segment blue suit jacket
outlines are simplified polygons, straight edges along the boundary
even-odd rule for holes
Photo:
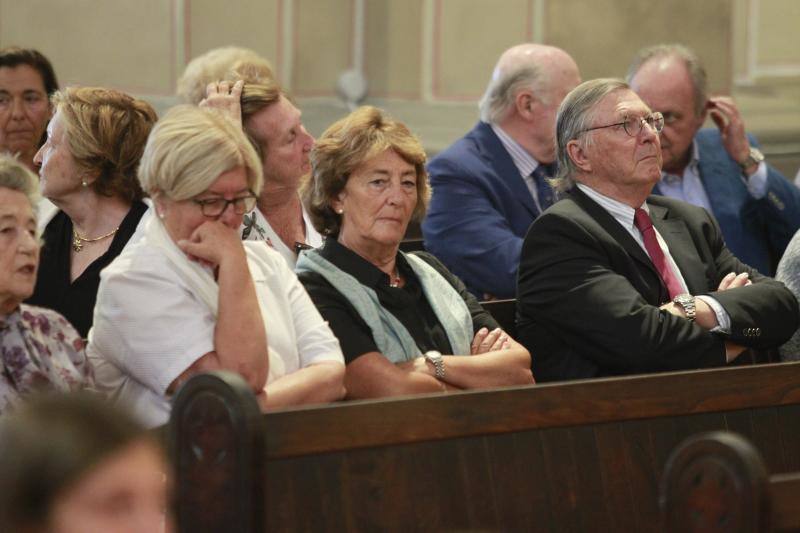
[[[718,222],[727,246],[737,258],[766,275],[773,275],[778,262],[790,240],[800,226],[800,190],[773,168],[768,165],[767,194],[761,199],[757,200],[752,197],[741,177],[742,173],[738,165],[729,155],[723,145],[719,131],[715,127],[700,130],[695,138],[698,145],[700,178],[708,195],[713,213]],[[750,135],[750,145],[757,146],[755,139]],[[661,194],[657,185],[652,193]]]
[[[471,131],[429,162],[428,167],[433,193],[427,215],[422,225],[426,248],[443,261],[450,270],[462,279],[470,290],[479,296],[486,292],[500,298],[514,298],[516,291],[516,279],[523,239],[530,225],[539,213],[531,194],[512,159],[488,124],[479,122]]]

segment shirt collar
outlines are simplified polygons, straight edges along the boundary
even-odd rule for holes
[[[497,136],[504,147],[511,157],[514,164],[523,178],[528,177],[539,166],[539,162],[534,158],[517,142],[498,125],[491,123],[489,125]]]
[[[317,249],[323,257],[345,272],[353,276],[360,283],[368,287],[377,288],[382,281],[385,286],[389,284],[390,280],[389,276],[367,260],[340,243],[335,238],[331,237],[324,240],[322,247]],[[396,258],[397,267],[405,274],[407,261],[399,252]]]
[[[691,156],[684,173],[689,172],[699,176],[699,149],[696,141],[692,141]],[[675,183],[679,182],[683,179],[683,175],[680,176],[662,171],[662,180],[671,183]]]
[[[576,184],[579,189],[606,210],[616,220],[624,227],[629,230],[635,227],[634,221],[635,209],[626,204],[598,192],[587,185],[578,182]],[[649,209],[645,201],[640,207],[649,214]]]

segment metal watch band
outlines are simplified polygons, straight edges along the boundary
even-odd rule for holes
[[[441,353],[437,351],[433,350],[424,354],[425,359],[431,362],[434,366],[435,373],[435,377],[440,380],[444,378],[445,374],[444,360]]]
[[[695,320],[696,314],[696,302],[695,297],[689,294],[681,294],[676,296],[673,300],[673,302],[681,306],[686,314],[686,317],[690,322]]]

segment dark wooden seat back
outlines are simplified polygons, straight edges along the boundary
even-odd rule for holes
[[[725,531],[758,532],[771,531],[771,519],[767,470],[760,455],[750,442],[740,435],[725,431],[716,431],[693,436],[685,441],[672,453],[665,467],[660,490],[660,504],[664,514],[666,530],[671,533]]]
[[[778,364],[581,381],[512,388],[292,408],[263,415],[266,432],[263,452],[266,494],[261,509],[269,531],[640,531],[649,533],[667,530],[659,505],[659,482],[671,451],[686,438],[705,431],[734,429],[756,444],[769,471],[784,474],[800,467],[800,363]],[[211,486],[229,488],[220,482],[211,483],[201,476],[217,474],[214,469],[196,469],[192,483],[179,479],[180,488],[209,493]],[[187,513],[212,499],[184,493]],[[215,503],[219,507],[240,505],[225,493]],[[220,531],[197,524],[192,533]],[[190,446],[183,446],[181,454],[193,453]]]
[[[499,324],[501,328],[513,338],[517,339],[516,322],[516,299],[506,299],[504,300],[493,300],[480,302],[483,308],[491,314]]]
[[[800,471],[768,476],[764,458],[749,440],[738,434],[726,430],[701,434],[688,438],[673,452],[664,469],[660,491],[660,501],[667,532],[749,532],[800,531]],[[785,449],[785,453],[796,454],[795,449]]]
[[[402,240],[399,246],[400,250],[406,253],[414,252],[419,251],[425,251],[424,240],[421,238],[408,238]]]
[[[263,420],[254,396],[238,374],[223,371],[193,376],[180,389],[176,395],[168,427],[170,457],[176,473],[176,522],[180,532],[224,531],[230,533],[261,533],[264,529],[264,486],[263,451],[264,447]]]

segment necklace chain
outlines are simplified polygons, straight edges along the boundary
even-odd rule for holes
[[[73,228],[73,238],[72,245],[73,249],[76,253],[81,252],[84,246],[84,243],[90,243],[99,241],[115,235],[119,229],[119,226],[107,234],[94,238],[87,238],[80,235],[77,230]]]
[[[396,267],[392,275],[390,278],[389,286],[393,288],[398,288],[400,284],[401,280],[399,273],[399,271]]]

